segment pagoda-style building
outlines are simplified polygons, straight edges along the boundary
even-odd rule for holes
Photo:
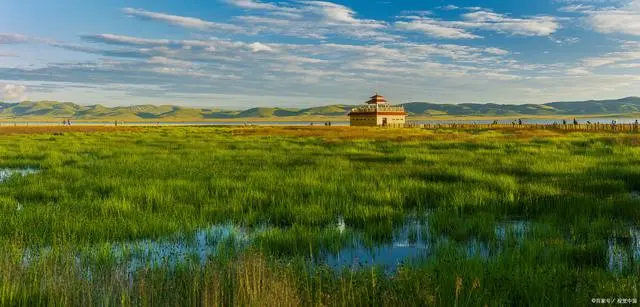
[[[351,126],[379,126],[400,127],[404,127],[407,113],[405,112],[404,107],[398,107],[389,105],[387,101],[383,96],[377,94],[369,98],[371,99],[363,106],[353,108],[349,114]]]

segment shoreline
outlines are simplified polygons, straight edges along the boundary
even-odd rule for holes
[[[78,119],[70,118],[71,122],[76,122],[90,124],[113,124],[117,121],[126,125],[137,124],[142,124],[146,125],[159,123],[178,124],[193,124],[202,123],[206,124],[225,123],[244,123],[293,122],[297,123],[312,122],[350,122],[348,117],[338,116],[340,117],[285,117],[263,118],[236,118],[214,119],[190,118],[180,119],[157,119],[153,120],[135,119]],[[574,118],[578,119],[601,118],[623,118],[627,119],[640,118],[640,114],[634,113],[626,114],[600,114],[578,115],[539,115],[529,116],[525,115],[501,116],[455,116],[449,115],[427,116],[408,116],[406,121],[444,121],[503,120],[515,120],[519,119],[526,120],[560,120],[564,119],[569,120]],[[18,118],[12,119],[0,118],[0,125],[17,123],[22,125],[30,123],[57,124],[62,125],[62,120],[68,118],[60,118],[56,119],[48,118]]]

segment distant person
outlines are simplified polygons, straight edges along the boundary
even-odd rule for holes
[[[564,118],[563,121],[563,125],[567,125],[567,122]]]
[[[331,122],[329,120],[328,125],[329,126],[331,126]]]
[[[498,121],[496,120],[494,120],[492,124],[493,125],[498,125]]]
[[[116,121],[114,121],[115,126],[117,127],[118,125],[117,119]]]
[[[523,124],[522,119],[518,119],[518,124],[521,126]]]
[[[312,123],[311,121],[310,126],[313,126],[313,122]]]
[[[578,125],[578,120],[577,122],[576,118],[573,119],[573,124],[576,125]]]

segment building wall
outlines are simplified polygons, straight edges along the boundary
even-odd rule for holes
[[[402,127],[405,125],[406,121],[406,116],[404,115],[379,115],[377,119],[377,124],[378,126],[382,126],[386,117],[387,121],[387,126],[394,127]]]
[[[350,117],[350,126],[382,126],[386,117],[387,121],[387,126],[392,127],[403,127],[406,122],[406,115],[378,115],[377,117],[374,115],[354,115]]]
[[[372,115],[353,115],[355,116],[350,116],[350,125],[353,126],[376,126],[377,124],[377,120],[375,115],[371,116]]]

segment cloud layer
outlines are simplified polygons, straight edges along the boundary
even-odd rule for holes
[[[589,4],[572,4],[561,9],[562,11],[569,12],[580,13],[584,15],[585,22],[597,31],[606,34],[624,34],[636,36],[640,36],[640,0],[624,1],[622,5],[614,6],[608,6],[599,8]]]
[[[637,72],[640,66],[639,43],[627,37],[609,41],[609,48],[601,52],[573,58],[549,59],[550,51],[537,47],[544,44],[560,54],[570,47],[575,53],[582,40],[567,29],[584,27],[601,35],[640,35],[635,29],[640,0],[603,5],[564,0],[557,14],[515,14],[482,7],[463,7],[444,5],[427,10],[407,10],[383,20],[363,16],[351,7],[327,1],[292,1],[220,0],[235,14],[216,20],[142,8],[119,8],[120,14],[142,24],[163,24],[176,28],[171,36],[161,33],[141,35],[131,32],[84,33],[72,41],[33,37],[18,33],[0,33],[0,65],[3,100],[23,100],[27,85],[31,97],[55,97],[78,92],[122,100],[146,98],[161,99],[163,103],[192,100],[220,105],[220,97],[233,97],[231,104],[250,100],[249,106],[294,104],[299,106],[323,103],[352,103],[373,90],[382,90],[389,96],[402,100],[433,100],[445,102],[484,101],[507,103],[543,102],[569,97],[573,99],[602,97],[608,93],[627,94],[640,84]],[[12,48],[27,46],[70,55],[64,60],[19,64]],[[274,101],[263,101],[265,96],[282,98]]]

